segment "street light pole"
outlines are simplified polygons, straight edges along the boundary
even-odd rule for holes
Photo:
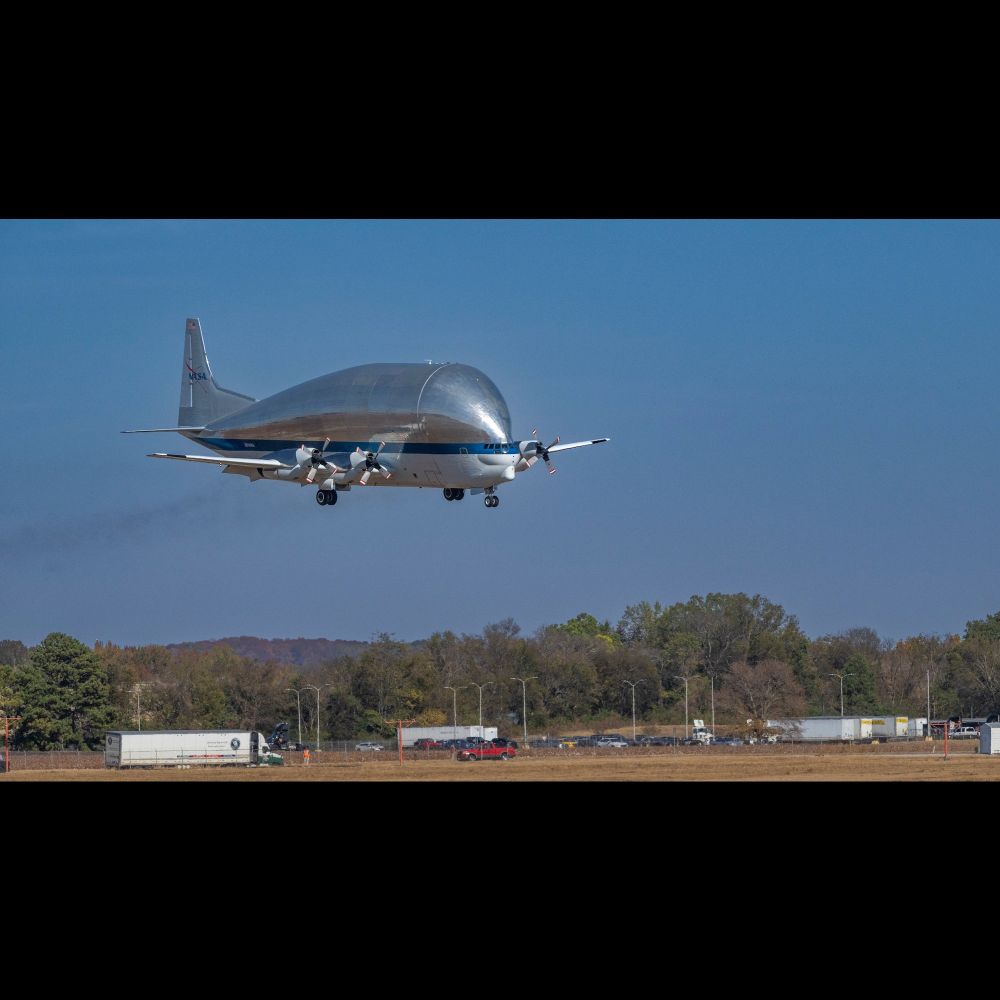
[[[316,692],[317,704],[316,727],[317,736],[316,741],[316,751],[320,753],[320,707],[319,692],[324,687],[333,686],[331,683],[318,686],[312,685],[305,685],[303,689],[314,689]]]
[[[469,685],[463,685],[458,687],[444,686],[446,690],[453,690],[453,739],[457,738],[457,690],[461,690]]]
[[[533,676],[523,679],[516,677],[511,677],[511,679],[518,681],[522,684],[523,698],[523,711],[522,715],[524,728],[524,742],[527,747],[527,730],[526,707],[526,681],[533,679],[537,679],[537,675],[533,675]]]
[[[844,716],[844,703],[843,682],[845,677],[855,675],[851,673],[844,673],[840,674],[836,673],[829,673],[826,675],[831,676],[838,677],[840,681],[841,716],[842,719]]]
[[[714,675],[710,673],[711,689],[711,704],[712,726],[712,736],[715,737],[715,721],[714,698]]]
[[[633,732],[633,745],[636,741],[636,720],[635,697],[635,687],[639,684],[644,683],[641,679],[635,683],[628,680],[623,680],[623,683],[631,685],[632,691],[632,710]]]
[[[470,686],[476,686],[479,690],[479,727],[480,731],[479,735],[480,739],[484,739],[482,724],[482,697],[483,689],[487,686],[491,686],[494,682],[487,682],[481,685],[474,682],[470,682]]]
[[[289,688],[285,690],[296,694],[297,701],[298,723],[298,741],[301,746],[302,741],[301,718],[301,709],[300,690]]]
[[[930,724],[931,718],[931,712],[930,708],[931,704],[930,697],[930,671],[928,667],[927,672],[927,716],[926,735],[931,736]]]
[[[684,682],[685,688],[685,740],[688,736],[688,678],[680,675],[674,675],[675,679],[680,679]]]

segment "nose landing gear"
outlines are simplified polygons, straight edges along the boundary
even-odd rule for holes
[[[494,508],[498,506],[500,501],[498,496],[494,495],[493,488],[489,488],[486,492],[486,496],[484,500],[485,507]]]

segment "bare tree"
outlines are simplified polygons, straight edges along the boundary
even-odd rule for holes
[[[991,712],[995,712],[1000,702],[1000,640],[983,640],[976,642],[976,647],[972,660],[973,673],[982,691],[986,708]]]
[[[803,688],[790,665],[776,660],[766,660],[754,666],[742,661],[733,664],[726,677],[725,685],[717,701],[720,706],[731,715],[744,719],[749,718],[766,719],[770,716],[792,716],[804,713],[807,707]]]

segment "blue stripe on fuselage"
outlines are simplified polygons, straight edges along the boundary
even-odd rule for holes
[[[324,441],[309,442],[299,439],[278,441],[270,440],[253,440],[218,438],[195,438],[199,442],[219,451],[248,452],[272,452],[302,447],[322,449],[324,453],[351,452],[360,447],[362,451],[377,451],[379,441],[332,441],[324,447]],[[387,442],[382,450],[382,454],[456,454],[464,453],[493,455],[518,454],[517,445],[509,444],[493,447],[479,443],[434,443],[412,442],[399,443]]]

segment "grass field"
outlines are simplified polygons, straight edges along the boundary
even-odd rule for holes
[[[879,753],[863,747],[856,750],[811,748],[791,753],[707,752],[649,755],[591,756],[555,752],[544,755],[522,756],[510,761],[457,762],[446,759],[408,760],[401,766],[396,758],[310,765],[310,767],[165,769],[120,772],[102,769],[28,770],[0,775],[0,782],[73,781],[134,782],[163,781],[211,782],[224,781],[282,782],[461,781],[486,782],[598,781],[623,782],[652,781],[781,781],[1000,781],[1000,758],[963,751],[952,754],[946,760],[939,749],[934,752]]]

